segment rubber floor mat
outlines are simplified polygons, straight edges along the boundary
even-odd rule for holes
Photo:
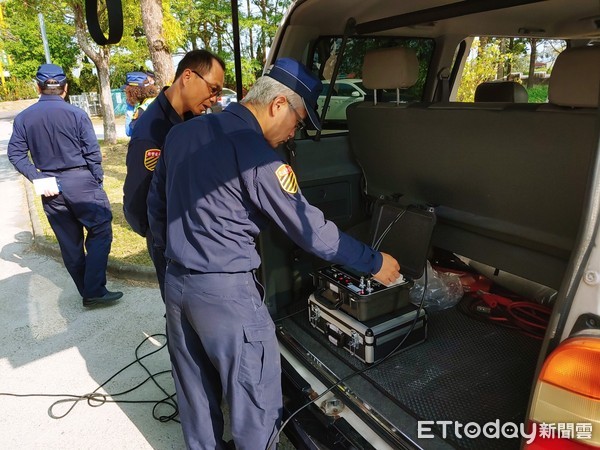
[[[517,331],[474,320],[453,308],[429,314],[427,341],[394,355],[382,363],[365,372],[362,376],[368,379],[391,399],[418,419],[425,420],[458,422],[464,425],[474,421],[481,426],[487,423],[499,421],[500,426],[509,422],[520,425],[524,420],[541,341],[527,336]],[[453,426],[446,427],[446,439],[455,447],[465,449],[520,449],[520,438],[467,438]],[[316,340],[352,367],[363,369],[367,366],[344,350],[331,345],[322,334],[310,326],[305,314],[297,314],[292,320]],[[441,436],[442,426],[432,428]]]

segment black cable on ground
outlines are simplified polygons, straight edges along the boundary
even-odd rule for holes
[[[156,353],[166,347],[166,335],[163,333],[158,333],[146,337],[135,349],[135,360],[118,371],[90,393],[82,395],[66,394],[24,394],[4,393],[0,392],[0,396],[19,397],[23,398],[30,397],[36,397],[63,398],[54,402],[48,409],[48,413],[51,418],[60,419],[68,415],[78,403],[85,400],[90,407],[99,407],[106,403],[150,404],[154,403],[153,412],[153,417],[160,422],[167,422],[172,420],[179,423],[176,418],[178,414],[178,408],[174,393],[170,394],[161,386],[156,377],[164,374],[171,373],[170,369],[154,373],[150,373],[149,369],[141,362],[146,358]],[[134,387],[118,393],[112,394],[103,394],[98,391],[119,375],[134,364],[139,364],[149,376]],[[158,400],[115,400],[115,398],[125,395],[134,391],[150,380],[161,390],[166,397]],[[165,342],[161,346],[142,356],[139,355],[141,347],[148,341],[152,339],[156,340],[157,337],[165,337]],[[73,403],[63,414],[54,414],[54,408],[65,403]],[[172,412],[167,415],[158,415],[158,409],[165,406],[171,408]]]

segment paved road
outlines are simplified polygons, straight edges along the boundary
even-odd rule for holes
[[[118,305],[106,309],[85,310],[73,283],[60,261],[32,251],[32,229],[22,176],[15,171],[6,156],[6,147],[12,128],[12,114],[2,110],[0,121],[0,191],[2,195],[2,212],[0,218],[0,389],[2,393],[27,394],[35,393],[80,395],[92,392],[121,368],[135,360],[135,348],[149,335],[164,333],[163,303],[156,287],[109,278],[108,289],[123,291],[125,295]],[[81,401],[64,419],[52,419],[48,409],[58,398],[0,396],[0,448],[45,449],[184,449],[180,424],[173,422],[161,423],[152,418],[153,404],[107,404],[94,408]],[[112,394],[129,389],[148,377],[137,363],[118,376],[100,391]],[[142,388],[122,398],[130,400],[159,400],[166,396],[152,383],[146,383]],[[143,361],[152,373],[170,369],[166,347]],[[171,376],[167,374],[158,378],[169,394],[175,392]],[[159,348],[147,341],[140,349],[141,356]],[[53,410],[55,415],[65,414],[70,404],[63,404]],[[165,338],[158,336],[155,342],[160,345]]]

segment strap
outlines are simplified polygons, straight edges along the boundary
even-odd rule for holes
[[[450,86],[449,88],[450,69],[447,67],[443,67],[438,74],[438,85],[436,86],[435,99],[438,102],[448,102],[450,98]]]
[[[93,40],[99,45],[117,44],[121,39],[123,34],[123,17],[122,4],[121,0],[105,0],[106,8],[108,16],[108,30],[109,34],[107,38],[101,28],[98,16],[98,0],[85,0],[86,20],[89,32]]]

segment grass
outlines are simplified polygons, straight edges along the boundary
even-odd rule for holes
[[[529,103],[546,103],[548,100],[548,85],[547,84],[543,85],[537,85],[532,88],[528,89]]]
[[[123,185],[126,173],[125,159],[128,139],[122,139],[115,145],[106,145],[100,141],[103,158],[104,180],[104,188],[110,201],[113,217],[112,227],[113,231],[113,241],[109,259],[118,264],[153,266],[147,252],[145,239],[133,232],[126,221],[123,212]],[[35,196],[35,201],[38,214],[43,229],[43,233],[48,241],[58,243],[43,211],[40,197]]]

